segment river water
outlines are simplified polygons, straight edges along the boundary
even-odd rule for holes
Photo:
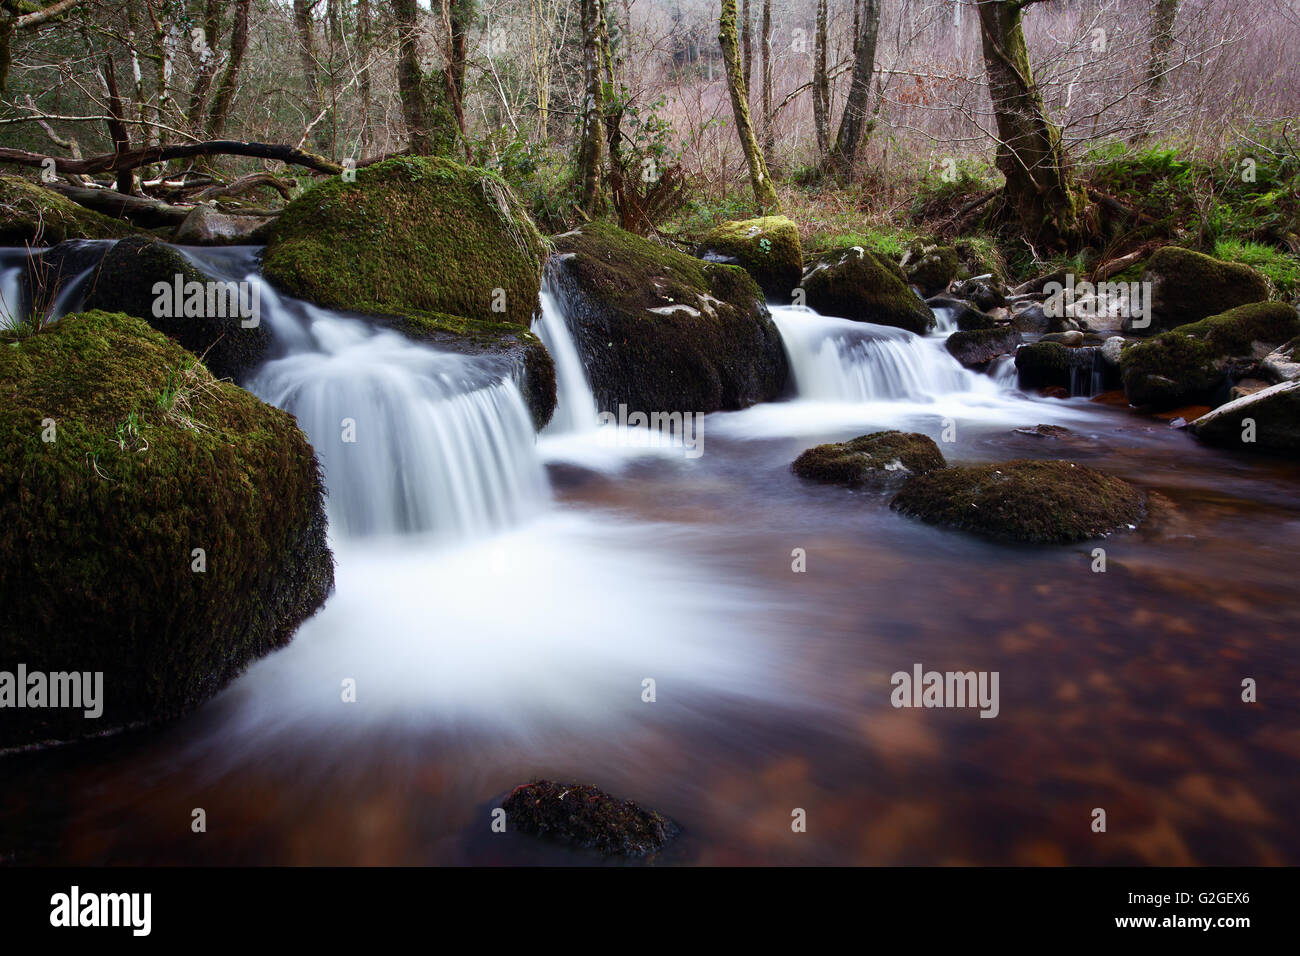
[[[337,568],[337,591],[288,647],[263,660],[197,713],[159,729],[5,759],[0,859],[56,863],[341,864],[592,863],[593,857],[490,828],[492,810],[510,788],[538,776],[588,782],[671,815],[684,830],[658,861],[701,864],[1259,864],[1300,862],[1295,805],[1300,746],[1295,569],[1300,552],[1299,466],[1211,451],[1165,422],[1131,413],[1110,396],[1062,401],[1020,395],[1003,367],[993,378],[961,370],[934,338],[774,306],[794,376],[785,400],[704,418],[698,457],[594,421],[595,406],[555,299],[544,293],[538,330],[558,360],[561,406],[548,430],[534,440],[516,386],[472,359],[439,352],[264,290],[263,307],[281,353],[245,386],[296,414],[323,461]],[[1140,531],[1070,548],[1013,548],[926,526],[889,511],[887,495],[800,482],[788,466],[804,448],[885,428],[927,432],[954,463],[1059,456],[1117,473],[1153,492],[1152,516]],[[894,709],[890,676],[913,669],[998,671],[1001,701],[995,720],[970,709]],[[251,250],[188,250],[212,272],[257,280]],[[1067,427],[1065,438],[1016,432],[1041,423]],[[1240,700],[1244,678],[1258,682],[1258,703]],[[1092,831],[1093,809],[1106,810],[1107,832]],[[206,811],[207,832],[191,831],[194,809]],[[806,813],[806,833],[791,829],[794,811]],[[1095,572],[1095,547],[1105,548],[1106,572]],[[340,437],[350,417],[356,441]]]

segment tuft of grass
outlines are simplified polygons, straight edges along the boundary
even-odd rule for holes
[[[1266,277],[1278,296],[1293,301],[1300,297],[1300,257],[1266,244],[1247,240],[1223,239],[1216,243],[1213,254],[1218,259],[1248,265]]]

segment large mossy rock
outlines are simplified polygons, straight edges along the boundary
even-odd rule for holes
[[[0,176],[0,246],[51,246],[69,239],[110,239],[128,236],[136,232],[129,223],[113,219],[79,205],[51,190],[18,177]]]
[[[1191,423],[1190,429],[1199,438],[1209,444],[1246,451],[1256,451],[1300,457],[1300,381],[1285,381],[1237,399],[1219,407]]]
[[[923,434],[886,431],[861,436],[846,442],[818,445],[803,452],[792,464],[792,470],[798,477],[816,481],[858,486],[886,486],[899,483],[914,475],[926,474],[947,465],[939,448],[931,438]]]
[[[1262,302],[1268,298],[1268,286],[1265,278],[1247,265],[1224,262],[1194,251],[1174,246],[1166,246],[1156,251],[1149,260],[1140,281],[1151,282],[1151,324],[1144,326],[1135,325],[1132,317],[1124,319],[1123,330],[1127,333],[1151,335],[1201,320],[1249,303]]]
[[[1219,404],[1226,397],[1232,359],[1252,360],[1267,356],[1272,349],[1300,334],[1300,317],[1294,307],[1281,303],[1257,302],[1232,309],[1133,345],[1124,350],[1120,360],[1124,390],[1131,404],[1161,409],[1196,403]]]
[[[1125,480],[1067,461],[1017,460],[998,464],[941,469],[909,480],[891,503],[891,508],[929,523],[966,531],[1003,542],[1047,544],[1083,541],[1137,525],[1145,515],[1145,495]]]
[[[555,238],[549,274],[586,367],[599,409],[614,412],[621,403],[639,412],[705,412],[739,409],[780,396],[788,375],[787,356],[758,285],[739,267],[701,261],[607,224],[593,222]]]
[[[919,288],[924,296],[929,297],[945,291],[951,282],[959,276],[962,266],[958,252],[954,247],[931,244],[915,243],[905,253],[900,264],[909,282]]]
[[[554,368],[549,354],[528,328],[537,311],[546,244],[508,185],[494,174],[440,158],[401,157],[360,169],[351,183],[340,177],[318,184],[290,203],[270,229],[262,264],[265,277],[286,293],[327,307],[367,314],[440,348],[508,356],[539,428],[549,420],[555,406]]]
[[[931,309],[913,293],[898,265],[885,257],[860,247],[853,248],[821,259],[806,272],[802,281],[805,298],[804,304],[823,315],[901,328],[920,334],[926,333],[935,321]]]
[[[272,339],[269,327],[261,321],[260,309],[250,318],[241,317],[238,309],[228,308],[236,302],[215,296],[210,304],[205,294],[201,315],[176,314],[185,303],[173,301],[172,315],[160,315],[158,283],[169,287],[165,297],[175,301],[176,280],[179,276],[183,295],[187,283],[198,283],[206,289],[212,280],[175,249],[157,240],[132,236],[117,243],[103,255],[87,283],[83,308],[89,311],[119,312],[138,317],[201,358],[215,376],[239,381],[263,359]],[[228,287],[228,283],[212,286],[217,292]]]
[[[755,279],[769,300],[785,303],[791,301],[794,291],[799,285],[803,271],[803,255],[797,225],[785,216],[771,216],[746,220],[724,222],[713,229],[697,247],[697,256],[708,261],[741,266]]]
[[[509,830],[533,834],[555,842],[594,851],[606,856],[643,857],[655,854],[680,831],[675,823],[657,812],[643,808],[634,802],[616,798],[591,785],[540,780],[514,788],[502,803]]]
[[[34,335],[0,340],[0,595],[0,672],[103,672],[102,716],[87,720],[80,709],[5,709],[0,724],[0,747],[80,737],[174,716],[208,699],[254,660],[287,643],[300,623],[321,606],[334,581],[319,472],[314,452],[290,415],[227,383],[217,381],[191,354],[132,316],[90,311],[68,316]]]

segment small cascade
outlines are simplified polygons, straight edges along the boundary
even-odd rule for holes
[[[1070,367],[1070,397],[1085,397],[1090,398],[1105,391],[1105,365],[1100,349],[1095,347],[1077,349],[1075,358]],[[1084,352],[1091,353],[1087,356],[1083,356]],[[1078,359],[1082,356],[1082,362]]]
[[[557,405],[551,421],[543,432],[547,435],[569,434],[590,431],[597,427],[597,405],[569,326],[558,299],[548,284],[543,289],[540,296],[541,310],[540,317],[533,323],[533,329],[550,353],[555,364],[557,384]]]
[[[967,370],[948,353],[941,339],[921,337],[905,330],[822,316],[809,310],[790,307],[772,307],[772,316],[780,331],[789,359],[797,398],[853,402],[927,399],[958,392],[997,391],[990,379]]]
[[[1010,390],[1018,388],[1019,380],[1019,374],[1015,362],[1015,355],[1003,355],[995,358],[990,364],[986,375],[1001,389]]]
[[[46,255],[53,250],[16,248],[0,248],[0,322],[9,323],[27,321],[39,308],[45,321],[53,321],[80,308],[86,297],[89,279],[100,259],[114,245],[114,241],[73,240],[60,244],[56,256]]]
[[[959,330],[957,323],[957,308],[940,306],[932,308],[936,323],[933,334],[946,336]]]

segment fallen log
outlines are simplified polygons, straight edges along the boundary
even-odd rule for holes
[[[327,175],[339,175],[343,170],[342,166],[322,156],[287,145],[220,140],[195,143],[148,147],[99,155],[81,159],[54,157],[13,148],[0,148],[0,161],[32,166],[43,166],[52,160],[56,171],[69,175],[117,172],[178,159],[210,155],[228,155],[275,160],[308,168]]]
[[[144,228],[163,227],[176,227],[189,213],[191,208],[175,206],[159,200],[134,196],[103,188],[93,188],[54,183],[47,187],[80,205],[113,218],[124,219]]]

